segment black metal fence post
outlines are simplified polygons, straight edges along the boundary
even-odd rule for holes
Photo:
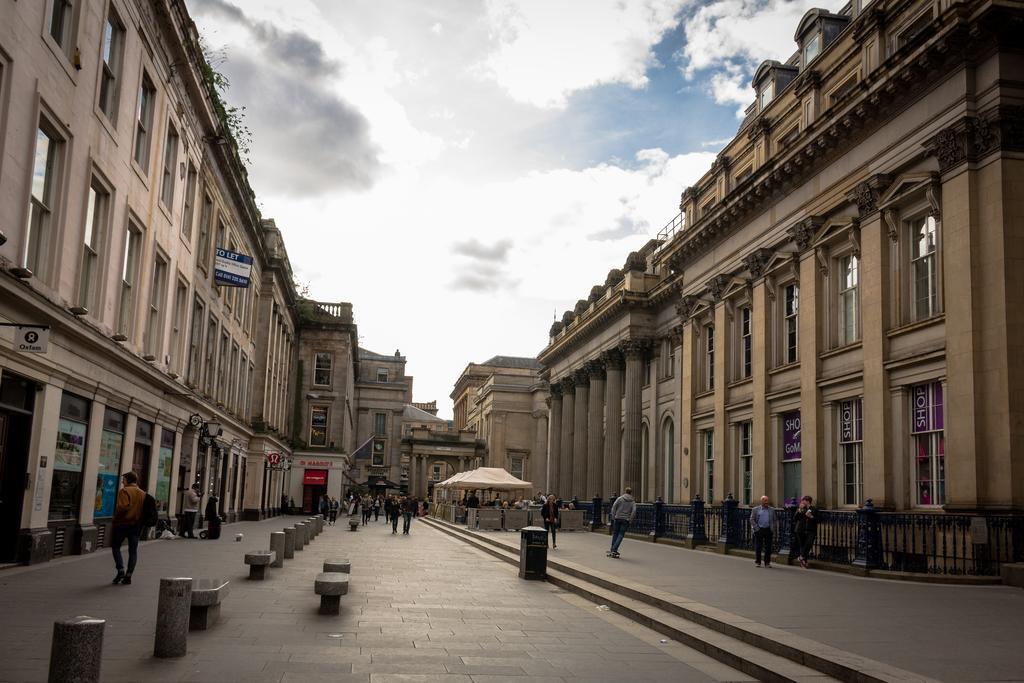
[[[728,493],[722,503],[721,515],[722,514],[720,535],[717,541],[717,550],[722,553],[727,553],[730,548],[735,547],[738,543],[738,533],[737,518],[738,502],[731,493]]]
[[[855,573],[867,574],[870,570],[880,568],[882,564],[881,531],[879,515],[873,505],[873,500],[868,498],[863,507],[857,509],[857,529],[856,554],[852,567]]]
[[[602,498],[596,495],[592,500],[592,512],[591,529],[595,530],[603,526],[602,513]]]
[[[794,515],[797,507],[794,503],[790,502],[785,505],[777,522],[778,546],[777,555],[778,561],[784,561],[788,564],[792,563],[792,548],[795,541],[793,523]]]
[[[707,544],[708,540],[706,533],[706,529],[704,513],[705,504],[698,493],[691,502],[691,513],[689,523],[689,532],[686,539],[686,543],[688,547],[693,548],[698,545]]]
[[[664,512],[663,510],[664,504],[662,500],[659,496],[654,503],[654,523],[651,535],[652,537],[652,541],[656,541],[657,538],[663,535],[664,531]]]

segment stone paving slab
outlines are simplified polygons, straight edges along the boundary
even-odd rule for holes
[[[753,624],[764,624],[806,638],[944,681],[1024,681],[1024,591],[1015,587],[932,584],[858,577],[846,574],[773,564],[772,569],[755,568],[751,559],[627,538],[622,544],[620,560],[605,556],[611,538],[603,533],[560,533],[558,550],[549,550],[549,558],[571,562],[622,580],[642,584],[679,597],[682,602],[696,601],[717,611],[723,610]],[[518,535],[501,532],[475,532],[518,549]]]
[[[358,681],[366,683],[397,681],[461,682],[602,680],[617,681],[743,681],[747,677],[677,643],[661,643],[659,635],[625,620],[616,619],[544,582],[519,580],[514,568],[424,525],[415,523],[410,536],[393,536],[383,523],[365,526],[358,535],[330,526],[283,568],[269,568],[264,582],[246,581],[245,546],[231,540],[240,531],[252,543],[285,526],[287,517],[233,525],[230,533],[215,541],[183,540],[147,542],[140,547],[140,561],[131,586],[110,586],[113,571],[109,551],[0,572],[0,651],[4,653],[0,681],[45,681],[53,620],[82,613],[107,619],[103,658],[104,681]],[[232,582],[232,593],[223,601],[220,621],[210,630],[189,633],[189,654],[173,661],[151,658],[159,577],[171,576],[224,577]],[[343,555],[352,559],[351,587],[338,616],[319,615],[313,581],[325,558]]]

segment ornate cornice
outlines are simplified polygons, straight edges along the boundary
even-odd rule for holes
[[[721,301],[728,286],[731,280],[730,275],[720,274],[711,278],[706,284],[706,286],[715,302]]]
[[[974,162],[995,151],[1024,151],[1024,106],[1000,106],[984,114],[964,117],[926,141],[923,145],[929,153],[937,158],[940,172],[944,173],[966,162]]]
[[[773,121],[770,117],[762,115],[755,120],[750,127],[747,133],[747,139],[752,142],[763,136],[767,136],[770,134]]]
[[[743,261],[753,280],[756,280],[762,277],[773,254],[772,250],[765,248],[759,248],[745,257]]]
[[[603,361],[599,359],[595,359],[587,362],[585,365],[585,369],[588,375],[591,380],[598,379],[603,379],[605,375],[605,365]]]
[[[626,359],[644,358],[650,348],[651,344],[649,339],[643,338],[641,339],[629,339],[622,342],[619,347]]]
[[[582,387],[589,388],[590,376],[585,364],[583,367],[576,368],[571,374],[571,378],[574,384],[577,388]]]
[[[678,317],[684,322],[690,318],[698,305],[700,300],[696,295],[684,295],[676,304],[676,312]]]
[[[549,388],[550,400],[561,400],[562,396],[562,387],[560,383],[556,382],[550,384]]]
[[[823,218],[819,216],[811,216],[790,227],[787,231],[787,235],[795,242],[801,252],[809,247],[818,229],[823,224]]]
[[[892,182],[892,177],[888,174],[877,174],[870,177],[856,186],[853,191],[848,194],[847,198],[857,204],[860,218],[863,219],[876,211],[879,199]]]
[[[624,367],[624,358],[621,350],[616,348],[614,349],[610,349],[602,353],[601,357],[605,364],[606,370],[613,369],[622,370]]]

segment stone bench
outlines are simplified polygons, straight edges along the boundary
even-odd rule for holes
[[[347,594],[349,585],[349,575],[337,572],[324,572],[316,575],[314,588],[316,594],[321,596],[319,614],[340,614],[340,597]]]
[[[260,550],[245,553],[245,564],[250,565],[250,571],[249,578],[252,580],[264,580],[267,567],[276,559],[274,551],[266,550]]]
[[[219,617],[221,601],[228,595],[229,580],[223,579],[193,579],[190,603],[189,630],[206,630],[214,625]]]
[[[330,559],[323,562],[323,572],[328,573],[339,573],[350,574],[351,566],[351,562],[346,559]]]
[[[359,530],[360,523],[359,519],[349,518],[349,525],[350,531],[354,532]]]

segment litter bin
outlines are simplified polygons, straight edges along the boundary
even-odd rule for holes
[[[543,527],[528,526],[521,529],[520,565],[519,574],[521,578],[532,580],[541,580],[546,578],[547,532]]]

